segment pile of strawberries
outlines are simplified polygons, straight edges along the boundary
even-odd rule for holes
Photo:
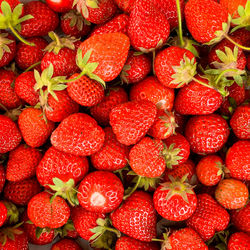
[[[82,249],[76,240],[83,237],[93,249],[138,250],[196,250],[215,249],[250,250],[250,208],[248,187],[250,179],[250,106],[249,102],[250,38],[250,1],[244,0],[96,0],[61,0],[31,1],[24,4],[16,0],[0,0],[0,250],[29,250],[29,244],[44,245],[54,242],[52,250]]]

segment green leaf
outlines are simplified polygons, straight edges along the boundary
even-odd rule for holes
[[[93,73],[96,69],[98,67],[99,63],[95,62],[91,63],[87,63],[85,69],[87,72],[88,73]]]
[[[18,19],[21,15],[23,11],[23,4],[19,4],[14,8],[13,13],[14,14],[12,14],[14,18]]]
[[[28,14],[29,15],[24,16],[19,19],[19,23],[23,22],[30,19],[34,18],[32,15]]]
[[[58,178],[56,176],[54,179],[53,177],[53,182],[56,186],[61,187],[65,186],[64,185],[64,182]]]
[[[92,49],[91,49],[87,51],[84,56],[82,60],[82,62],[85,66],[86,65],[90,58],[92,51]],[[81,49],[77,49],[80,51],[79,54],[81,51],[81,59],[82,57],[82,50]]]
[[[48,68],[47,78],[48,76],[48,78],[52,78],[54,70],[53,64],[51,62]]]
[[[245,10],[243,6],[241,5],[239,5],[238,8],[238,12],[240,16],[244,16],[245,14]]]
[[[8,2],[4,1],[1,3],[1,8],[2,12],[5,17],[11,17],[12,13],[11,7],[10,6]]]
[[[38,239],[39,239],[44,230],[43,228],[37,227],[35,232],[37,240]]]

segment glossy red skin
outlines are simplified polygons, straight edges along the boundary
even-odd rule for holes
[[[249,31],[244,28],[240,28],[242,29],[239,29],[232,33],[231,36],[234,39],[239,39],[240,43],[245,46],[249,47],[250,45],[250,31]]]
[[[124,82],[129,84],[134,83],[141,81],[146,78],[146,77],[150,72],[152,67],[150,58],[145,54],[136,55],[134,51],[129,51],[128,57],[126,63],[125,62],[125,67],[130,67],[130,69],[123,68],[123,70],[121,74],[121,78]]]
[[[235,210],[231,210],[230,212],[232,225],[233,224],[238,230],[249,233],[250,231],[250,203],[248,202],[246,206],[241,209]]]
[[[133,5],[135,2],[135,0],[114,0],[114,1],[118,6],[120,9],[127,13],[130,13],[133,7]]]
[[[105,93],[104,97],[100,103],[90,108],[90,112],[93,117],[100,125],[104,126],[108,126],[109,124],[109,115],[111,111],[116,105],[127,102],[128,100],[128,96],[124,89],[121,87],[117,87],[113,88],[108,88]]]
[[[200,154],[209,154],[214,153],[220,150],[226,142],[228,138],[229,134],[229,128],[226,121],[220,116],[216,114],[209,114],[211,115],[195,116],[191,117],[186,125],[185,134],[185,138],[189,141],[191,150],[195,153]]]
[[[212,238],[216,232],[218,232],[224,230],[228,225],[230,218],[230,217],[227,211],[218,204],[210,195],[206,194],[199,194],[198,193],[197,198],[198,201],[196,210],[190,218],[186,222],[188,227],[190,227],[196,231],[201,237],[204,241],[206,241]]]
[[[2,224],[3,226],[7,218],[7,215],[8,211],[6,207],[3,202],[0,201],[0,212],[1,210],[0,215],[0,227],[2,227]]]
[[[159,82],[157,78],[153,76],[149,76],[143,80],[133,85],[130,91],[130,98],[132,101],[137,100],[148,100],[152,102],[160,109],[166,109],[171,112],[173,106],[175,94],[174,96],[174,90],[170,88],[164,86]]]
[[[122,205],[113,212],[110,216],[113,226],[123,233],[138,240],[149,242],[156,237],[156,212],[153,205],[153,200],[151,196],[147,193],[142,191],[135,191],[130,197],[126,199]]]
[[[35,179],[27,179],[25,180],[13,182],[8,182],[6,185],[4,189],[4,197],[8,200],[12,202],[17,205],[23,206],[28,204],[28,203],[32,197],[40,192],[41,192],[41,188],[37,180]]]
[[[173,66],[180,66],[180,62],[184,60],[184,55],[191,60],[194,58],[194,62],[196,62],[195,56],[188,50],[186,49],[174,46],[171,46],[167,48],[162,50],[158,53],[157,53],[154,64],[155,73],[157,77],[162,84],[167,87],[173,88],[177,88],[179,84],[180,83],[170,83],[175,79],[171,76],[176,73],[175,72],[173,68]]]
[[[250,247],[250,236],[247,234],[243,232],[237,232],[233,234],[232,234],[229,239],[228,244],[228,250],[237,250],[239,249],[244,250],[248,250]]]
[[[99,170],[115,171],[116,170],[121,169],[127,165],[127,161],[129,153],[129,148],[126,146],[117,141],[117,140],[114,133],[113,132],[111,127],[106,127],[105,129],[104,127],[105,136],[105,140],[102,148],[97,152],[95,154],[91,155],[91,161],[94,167]]]
[[[57,149],[64,152],[69,153],[80,156],[85,156],[90,155],[97,152],[102,146],[105,138],[105,134],[103,130],[97,123],[93,118],[86,114],[82,113],[76,113],[69,116],[62,121],[52,134],[50,139],[53,146]]]
[[[62,226],[66,223],[69,218],[70,214],[70,209],[65,200],[62,198],[58,196],[51,202],[50,201],[52,195],[46,192],[43,192],[36,195],[29,201],[27,210],[29,219],[33,222],[35,226],[43,228],[45,227],[54,228],[58,228]]]
[[[47,5],[54,11],[57,12],[66,12],[72,9],[74,0],[46,0]]]
[[[15,39],[11,34],[7,33],[8,34],[5,38],[11,40],[12,42],[8,44],[5,45],[9,47],[10,52],[8,52],[4,51],[2,58],[0,60],[0,68],[8,65],[14,58],[16,54],[16,43]],[[0,36],[1,38],[1,33],[5,33],[7,32],[0,32]]]
[[[8,152],[12,150],[17,147],[20,143],[22,138],[21,134],[16,124],[9,118],[3,115],[0,115],[0,153],[3,154]]]
[[[82,250],[82,246],[81,248],[80,245],[78,245],[76,241],[69,239],[62,239],[52,245],[51,250]]]
[[[26,3],[24,6],[24,15],[28,15],[29,14],[33,16],[34,18],[22,22],[20,34],[25,37],[43,36],[48,34],[49,31],[54,31],[57,27],[59,23],[59,19],[57,14],[50,9],[47,5],[39,1],[33,1]]]
[[[184,9],[186,24],[188,29],[191,34],[195,40],[201,43],[205,43],[210,41],[216,37],[215,32],[222,30],[222,23],[227,23],[228,13],[226,9],[218,3],[212,0],[196,1],[198,0],[190,0],[185,6],[185,11]]]
[[[5,170],[4,166],[0,164],[0,194],[3,190],[6,178]]]
[[[34,148],[32,148],[24,144],[22,144],[9,153],[9,158],[6,170],[6,179],[9,181],[19,181],[27,179],[32,177],[35,176],[37,166],[42,158],[42,154],[38,149]]]
[[[54,129],[55,124],[51,121],[47,121],[47,124],[45,121],[42,116],[42,111],[39,109],[32,108],[28,108],[23,110],[19,117],[18,122],[19,128],[22,134],[23,138],[27,145],[31,146],[32,147],[39,147],[43,145],[47,140]]]
[[[88,239],[95,234],[91,232],[90,229],[97,227],[97,225],[96,220],[99,218],[105,219],[105,215],[104,213],[100,213],[92,212],[88,211],[81,206],[76,206],[71,209],[71,217],[75,228],[78,233],[79,233],[80,237],[86,240],[90,240]]]
[[[145,136],[151,126],[154,122],[156,115],[156,106],[152,102],[145,100],[139,101],[133,101],[117,105],[110,113],[110,124],[119,142],[128,146],[136,143]]]
[[[229,169],[231,177],[234,178],[241,180],[250,180],[250,167],[249,169],[250,163],[250,156],[249,158],[250,152],[250,142],[246,140],[241,140],[237,142],[228,150],[225,161],[226,167]]]
[[[31,66],[32,65],[42,60],[43,57],[46,52],[44,50],[48,43],[46,40],[40,37],[34,37],[26,39],[27,41],[35,44],[35,46],[30,46],[25,44],[21,42],[19,42],[17,46],[17,50],[16,54],[15,61],[20,69],[25,70]],[[39,65],[34,68],[37,70],[41,70],[41,66]]]
[[[13,83],[16,78],[16,77],[14,72],[10,70],[0,69],[0,100],[1,104],[5,106],[7,109],[11,109],[19,107],[22,103],[20,99],[15,92],[14,89]]]

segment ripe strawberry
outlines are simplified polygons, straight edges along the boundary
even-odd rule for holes
[[[197,202],[197,207],[195,211],[191,217],[186,222],[188,227],[190,227],[196,231],[201,237],[204,241],[206,241],[212,238],[216,232],[221,232],[219,231],[225,230],[229,223],[230,217],[226,210],[219,205],[210,195],[203,193],[205,194],[198,194],[197,196],[198,204]]]
[[[99,34],[92,36],[81,43],[80,48],[82,51],[82,56],[84,56],[87,52],[90,53],[90,56],[83,68],[88,74],[89,68],[88,70],[89,64],[94,62],[99,64],[96,69],[91,73],[96,75],[104,81],[109,81],[113,80],[118,76],[122,69],[124,65],[127,58],[128,53],[130,44],[129,39],[125,34],[121,33],[107,33],[103,34]]]
[[[130,40],[131,44],[136,50],[144,52],[148,52],[160,47],[165,43],[169,36],[170,31],[170,27],[168,21],[165,16],[165,15],[157,11],[157,10],[151,1],[141,0],[136,2],[130,14],[129,22],[128,27],[128,33]]]
[[[235,1],[229,0],[220,0],[220,4],[227,9],[228,13],[234,17],[239,15],[237,15],[238,13],[238,8],[240,4],[242,6],[245,7],[247,0],[233,0]]]
[[[250,139],[250,104],[246,105],[243,105],[239,107],[237,107],[234,113],[231,118],[230,123],[230,125],[235,135],[240,139]]]
[[[113,226],[122,232],[131,237],[138,240],[149,242],[156,237],[156,212],[153,205],[153,200],[151,196],[147,193],[142,191],[136,191],[129,197],[125,201],[125,202],[110,215]]]
[[[109,115],[111,111],[116,105],[127,102],[128,98],[127,94],[123,88],[119,87],[116,87],[112,88],[108,88],[105,93],[104,97],[100,103],[96,105],[91,107],[90,110],[91,115],[95,118],[98,123],[103,126],[108,126],[109,124]]]
[[[31,37],[33,38],[28,38],[27,41],[36,45],[34,46],[30,46],[21,42],[17,45],[17,50],[16,54],[15,61],[20,69],[25,70],[31,66],[41,61],[45,53],[44,49],[48,44],[48,42],[44,39],[40,37]],[[36,70],[40,70],[40,64],[35,67]]]
[[[4,197],[14,203],[14,204],[22,206],[27,205],[31,198],[40,192],[41,192],[41,189],[39,184],[36,179],[27,179],[25,180],[13,182],[8,182],[5,187],[4,190]]]
[[[45,121],[42,116],[42,112],[40,109],[30,108],[26,108],[28,109],[24,109],[20,115],[18,120],[18,124],[24,140],[26,144],[32,147],[39,147],[43,145],[46,141],[52,132],[54,128],[54,123],[51,121]]]
[[[18,128],[14,122],[9,118],[3,115],[0,115],[0,154],[3,154],[12,150],[17,147],[20,143],[22,139],[21,133],[20,133]]]
[[[146,78],[146,76],[150,73],[151,69],[151,62],[149,57],[145,54],[141,54],[137,55],[135,51],[129,51],[128,57],[126,62],[121,73],[121,80],[128,84],[135,83],[141,81]]]
[[[248,46],[249,48],[250,44],[250,31],[246,30],[248,29],[242,28],[240,29],[239,29],[230,34],[233,39],[235,39],[235,38],[239,40],[241,45]]]
[[[95,154],[91,155],[91,160],[92,164],[96,169],[101,170],[114,171],[120,169],[121,169],[127,165],[127,161],[129,152],[129,148],[126,146],[117,141],[117,140],[114,133],[113,132],[111,127],[106,127],[105,129],[104,127],[105,136],[105,140],[102,148],[97,152]]]
[[[76,241],[69,239],[62,239],[52,245],[51,250],[81,250],[82,248]]]
[[[89,167],[88,161],[86,157],[77,156],[62,152],[51,146],[45,153],[42,159],[37,167],[36,172],[37,179],[42,186],[46,187],[49,185],[53,185],[53,178],[58,178],[64,182],[66,182],[73,178],[75,184],[82,180],[85,175],[87,174]]]
[[[12,35],[8,33],[4,33],[0,32],[0,67],[3,67],[9,64],[14,58],[16,54],[16,43],[15,39]]]
[[[28,206],[28,215],[29,219],[33,222],[35,226],[43,228],[47,227],[50,228],[58,228],[64,225],[67,221],[70,215],[70,209],[65,200],[60,197],[55,197],[51,202],[52,195],[46,192],[43,192],[36,195],[29,201]]]
[[[221,149],[226,142],[228,138],[229,134],[229,129],[226,121],[220,116],[216,114],[209,114],[211,115],[195,116],[190,118],[186,126],[185,133],[185,138],[189,141],[191,149],[194,153],[201,154],[215,153]]]
[[[218,185],[215,192],[215,197],[216,199],[224,208],[229,209],[236,209],[244,207],[248,199],[248,195],[249,195],[247,186],[242,182],[238,180],[234,179],[223,179]]]
[[[228,151],[226,156],[225,163],[227,168],[230,172],[230,176],[237,179],[242,180],[250,180],[250,173],[249,169],[250,163],[250,142],[246,140],[242,140],[235,143]]]
[[[53,0],[46,0],[47,5],[53,10],[56,12],[61,12],[63,13],[71,10],[73,6],[74,2],[74,0],[65,0],[61,1]]]
[[[136,0],[114,0],[114,1],[118,6],[121,10],[127,13],[130,13]]]
[[[104,132],[101,127],[99,127],[94,119],[88,115],[83,113],[76,113],[69,116],[63,120],[51,135],[51,142],[54,147],[59,150],[64,152],[69,153],[80,156],[90,155],[98,151],[102,146],[104,142],[105,136]]]
[[[4,226],[5,220],[6,222],[8,212],[7,208],[4,203],[0,201],[0,212],[1,210],[0,215],[0,226],[1,228],[3,224]]]
[[[37,166],[42,158],[42,154],[38,149],[34,148],[32,148],[24,144],[21,144],[11,152],[10,151],[9,158],[6,170],[6,179],[9,181],[19,181],[27,179],[32,177],[35,176]]]
[[[228,18],[228,14],[227,10],[223,6],[216,2],[212,0],[205,0],[201,1],[197,0],[189,0],[184,9],[186,24],[189,31],[195,40],[201,43],[216,42],[222,40],[224,33],[228,31],[226,29],[223,34],[222,30],[223,28],[222,25],[223,23],[227,23]]]
[[[136,84],[133,85],[130,92],[130,98],[132,101],[137,100],[148,100],[152,102],[156,105],[158,109],[166,109],[171,112],[173,106],[174,100],[174,90],[164,86],[159,82],[157,78],[153,76],[149,76],[140,82]]]
[[[29,15],[29,14],[33,16],[33,18],[23,22],[22,21],[20,34],[25,37],[42,36],[46,35],[50,31],[54,31],[57,27],[59,23],[59,19],[57,14],[50,9],[47,5],[39,1],[32,1],[25,4],[23,10],[24,15]]]
[[[6,178],[5,170],[4,166],[0,164],[0,195],[3,190]]]
[[[250,247],[250,236],[248,234],[241,232],[236,232],[231,235],[228,242],[228,250],[237,250],[239,249],[244,250],[248,250]]]
[[[136,143],[145,136],[145,135],[154,122],[156,115],[156,106],[152,102],[145,100],[139,101],[133,101],[117,105],[110,113],[110,124],[119,142],[126,145],[131,145]]]
[[[19,97],[17,95],[14,90],[14,82],[16,77],[14,72],[10,70],[0,69],[0,103],[6,107],[7,109],[11,109],[16,108],[21,105],[21,101]]]

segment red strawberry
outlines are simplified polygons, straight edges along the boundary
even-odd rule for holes
[[[201,154],[215,153],[221,149],[226,142],[228,138],[229,134],[229,129],[226,121],[220,116],[216,114],[210,114],[212,115],[195,116],[190,118],[186,126],[185,133],[185,138],[189,141],[191,149],[194,153]]]
[[[250,142],[246,140],[242,140],[237,142],[228,150],[225,161],[227,169],[230,171],[230,176],[237,179],[244,180],[250,180],[250,172],[249,168],[250,164]]]
[[[241,208],[245,206],[248,199],[248,195],[249,195],[247,186],[242,182],[238,180],[232,179],[223,179],[218,185],[215,192],[215,197],[216,199],[224,208],[229,209],[236,209]]]
[[[91,156],[91,161],[94,167],[99,170],[115,171],[116,170],[121,169],[127,165],[127,162],[129,151],[128,147],[118,142],[111,128],[112,127],[107,127],[104,129],[105,135],[105,140],[103,146],[99,151],[92,155]]]
[[[76,241],[69,239],[62,239],[52,245],[51,250],[81,250],[82,248]]]
[[[54,124],[51,120],[46,122],[43,118],[41,109],[29,108],[28,108],[23,110],[19,117],[18,122],[19,127],[23,137],[26,144],[32,147],[39,147],[43,145],[46,141],[52,132],[54,128]]]
[[[237,30],[232,33],[231,32],[231,36],[234,40],[235,38],[239,40],[241,45],[248,46],[249,48],[250,44],[250,31],[246,30],[248,29],[242,28]]]
[[[1,210],[0,215],[0,226],[1,228],[3,224],[4,226],[5,220],[6,222],[8,212],[7,208],[4,203],[0,201],[0,212]]]
[[[228,10],[228,13],[234,17],[238,14],[238,8],[240,4],[242,6],[245,7],[247,0],[233,0],[235,1],[229,0],[220,0],[220,4]]]
[[[69,116],[63,120],[51,135],[51,142],[54,147],[59,150],[64,152],[69,153],[76,155],[83,156],[90,155],[98,151],[102,146],[104,142],[105,136],[104,132],[101,127],[99,127],[94,119],[88,115],[83,113],[76,113]]]
[[[160,47],[165,43],[169,35],[170,31],[170,27],[167,19],[162,13],[157,11],[157,10],[151,1],[141,0],[136,2],[130,14],[128,29],[128,34],[132,45],[136,50],[144,52],[148,52]]]
[[[134,4],[137,1],[135,0],[114,0],[114,1],[118,6],[121,10],[127,13],[130,13]]]
[[[23,22],[22,21],[20,34],[25,37],[42,36],[46,35],[50,31],[54,31],[57,27],[59,23],[59,19],[56,13],[55,13],[45,4],[39,1],[33,1],[26,3],[24,6],[24,15],[31,15],[34,17],[30,19]]]
[[[143,241],[149,242],[156,237],[156,212],[153,205],[153,200],[151,196],[147,193],[142,191],[136,191],[118,208],[110,215],[112,222],[113,226],[122,232],[135,239]]]
[[[6,178],[5,170],[4,166],[0,164],[0,195],[3,190]]]
[[[75,0],[65,0],[61,1],[53,0],[46,0],[47,5],[53,10],[56,12],[61,12],[63,13],[68,11],[72,9],[74,1]]]
[[[112,110],[110,114],[110,124],[119,142],[126,145],[131,145],[137,143],[140,139],[144,137],[147,132],[154,122],[156,115],[156,106],[152,102],[145,100],[135,101],[125,103],[118,105],[114,108]]]
[[[166,109],[170,111],[172,110],[174,99],[174,90],[164,86],[159,82],[157,78],[153,76],[149,76],[140,82],[132,86],[130,93],[130,98],[132,101],[137,100],[148,100],[156,104],[157,108],[162,109]]]
[[[109,88],[107,89],[104,97],[100,103],[96,105],[91,107],[90,110],[91,115],[93,116],[100,125],[107,126],[109,125],[109,115],[111,111],[116,105],[127,102],[128,98],[127,94],[123,88],[119,87],[114,87],[116,88]]]
[[[198,202],[197,207],[195,211],[191,217],[187,220],[187,226],[190,227],[196,231],[201,237],[204,241],[206,241],[210,239],[214,236],[215,233],[220,231],[225,230],[228,225],[230,218],[230,217],[226,210],[219,205],[210,195],[206,194],[201,194],[197,195],[197,197]]]
[[[22,206],[27,205],[30,200],[34,195],[38,194],[41,190],[40,186],[36,179],[27,179],[25,180],[13,182],[8,182],[5,187],[4,190],[4,197],[14,203],[14,204]]]
[[[239,249],[244,250],[248,250],[250,247],[250,236],[247,234],[242,232],[238,232],[233,234],[232,234],[229,239],[228,244],[228,250],[237,250]]]
[[[34,176],[35,176],[37,166],[42,158],[42,154],[38,149],[34,148],[32,148],[24,144],[22,144],[10,152],[6,172],[6,179],[10,181],[19,181],[30,178]]]
[[[9,118],[3,115],[0,115],[0,153],[3,154],[12,150],[17,147],[20,143],[22,138],[21,133],[20,133],[18,128],[14,122]]]

